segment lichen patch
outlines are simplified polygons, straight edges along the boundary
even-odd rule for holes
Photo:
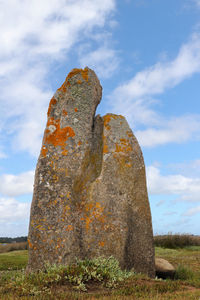
[[[44,143],[45,144],[50,144],[56,147],[58,146],[65,147],[66,144],[65,144],[68,138],[71,137],[73,138],[75,135],[75,133],[71,126],[67,126],[63,128],[60,128],[60,120],[56,120],[53,118],[49,118],[48,122],[47,123],[47,128],[45,132]],[[52,131],[51,129],[53,128],[54,130]]]

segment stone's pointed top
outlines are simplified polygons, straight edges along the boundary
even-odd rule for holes
[[[98,104],[99,103],[101,99],[102,95],[102,88],[98,78],[94,71],[90,69],[87,67],[86,67],[83,69],[75,68],[70,71],[66,78],[64,83],[62,85],[57,91],[61,92],[65,94],[66,93],[68,88],[75,85],[80,85],[86,83],[90,86],[94,88],[96,92],[97,96],[97,97],[99,100]]]
[[[93,124],[93,117],[95,113],[97,105],[100,103],[102,95],[102,88],[98,78],[93,70],[92,70],[87,67],[83,69],[74,68],[70,71],[63,84],[57,90],[50,102],[48,112],[48,118],[55,118],[56,120],[64,115],[70,120],[74,119],[70,113],[70,111],[74,111],[77,113],[79,110],[79,117],[81,116],[83,117],[87,115],[86,119],[88,119],[88,113],[92,119]]]
[[[124,119],[125,121],[125,117],[121,115],[111,114],[113,113],[109,113],[104,116],[103,117],[104,124],[108,124],[111,120],[115,120]]]
[[[87,67],[86,67],[83,69],[75,68],[71,70],[66,79],[68,79],[78,74],[81,74],[84,80],[87,81],[88,81],[88,71],[90,71],[94,72],[91,70]]]
[[[125,119],[125,117],[124,116],[111,113],[107,113],[107,114],[103,116],[103,119],[108,119],[106,118],[112,119],[110,118],[115,119]]]

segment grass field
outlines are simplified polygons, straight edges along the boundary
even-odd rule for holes
[[[200,246],[191,246],[180,249],[167,249],[156,247],[156,256],[164,258],[173,264],[179,271],[178,275],[182,280],[162,280],[158,279],[152,280],[143,275],[135,274],[123,281],[119,282],[118,286],[110,288],[102,286],[102,282],[92,281],[87,283],[87,292],[75,291],[73,284],[64,282],[55,271],[51,273],[40,276],[34,276],[26,279],[23,270],[27,263],[27,250],[16,251],[0,254],[0,300],[19,299],[46,299],[101,299],[139,299],[158,300],[162,299],[166,300],[183,299],[200,299]]]
[[[23,250],[21,251],[14,251],[0,254],[0,271],[11,270],[20,270],[26,267],[27,262],[28,258],[28,252],[27,250]]]

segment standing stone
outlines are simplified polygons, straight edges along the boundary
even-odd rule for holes
[[[145,273],[152,277],[155,273],[153,240],[151,216],[146,186],[145,168],[142,153],[138,143],[124,117],[110,114],[103,117],[95,116],[96,108],[101,99],[102,89],[98,79],[92,69],[73,69],[67,77],[63,85],[56,92],[50,102],[48,113],[48,118],[43,140],[42,147],[36,170],[28,239],[29,245],[29,254],[28,271],[37,270],[43,268],[46,262],[60,264],[69,264],[77,258],[90,258],[101,255],[108,256],[112,255],[118,259],[122,268],[129,269],[133,268],[138,272]]]

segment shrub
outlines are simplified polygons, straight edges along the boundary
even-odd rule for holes
[[[182,248],[190,246],[200,246],[200,237],[198,236],[194,236],[187,234],[173,234],[169,233],[168,235],[160,235],[154,236],[154,245],[159,247],[175,249],[178,248]]]
[[[108,258],[101,257],[90,260],[89,259],[83,260],[79,260],[74,264],[67,268],[67,275],[64,277],[71,283],[76,285],[78,289],[86,290],[85,284],[91,281],[105,282],[106,287],[115,287],[118,282],[130,277],[133,273],[121,270],[119,266],[119,262],[112,256]]]

